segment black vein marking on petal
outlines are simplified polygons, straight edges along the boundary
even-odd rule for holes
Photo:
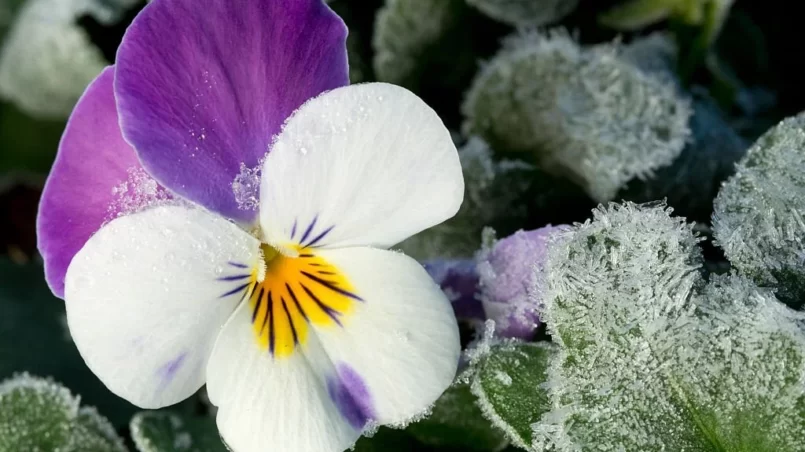
[[[249,267],[247,265],[235,262],[229,261],[228,264],[234,267],[244,269]]]
[[[291,288],[288,283],[284,283],[291,297],[300,313],[305,320],[309,322],[309,321],[308,317],[306,313],[303,309],[296,296],[294,292]]]
[[[242,285],[241,285],[234,289],[221,295],[219,298],[224,298],[239,292],[251,285],[251,283],[247,283]]]
[[[318,215],[316,216],[310,224],[309,224],[300,240],[300,243],[304,243],[307,239],[309,235],[312,231],[316,224]]]
[[[318,274],[327,275],[337,275],[337,273],[329,271],[322,271],[321,270],[317,271]]]
[[[322,267],[323,265],[319,263],[310,263],[309,265],[317,267]]]
[[[262,334],[265,329],[267,325],[272,303],[272,295],[270,291],[268,291],[267,296],[267,303],[265,312],[261,326],[260,332],[261,336]]]
[[[304,253],[306,254],[300,254],[299,257],[302,258],[313,258],[314,256],[314,254]]]
[[[316,276],[305,271],[301,271],[302,274],[308,278],[333,291],[345,296],[352,298],[358,301],[364,301],[361,297],[351,292],[338,287],[334,283],[330,281],[325,280]]]
[[[261,306],[264,292],[265,289],[262,286],[261,288],[253,311],[252,320],[253,325],[255,321],[258,313]]]
[[[337,316],[337,315],[341,314],[339,312],[326,305],[308,289],[305,285],[300,283],[300,285],[302,288],[308,295],[318,306],[319,308],[329,316],[340,326],[342,325],[340,321]]]
[[[295,219],[293,223],[290,235],[290,238],[293,239],[296,233],[297,225],[297,219]]]
[[[308,243],[303,245],[304,248],[312,247],[320,241],[329,234],[329,232],[336,226],[334,225],[326,229],[321,233],[309,242]]]
[[[286,315],[293,336],[294,344],[298,344],[298,338],[294,323],[291,315],[285,301],[283,297],[281,297],[281,301],[283,309]]]
[[[275,320],[273,310],[273,301],[271,296],[271,292],[269,292],[268,297],[268,306],[269,328],[269,349],[272,356],[275,352]]]
[[[244,279],[251,277],[251,274],[245,274],[241,275],[235,275],[217,278],[218,281],[236,281]]]

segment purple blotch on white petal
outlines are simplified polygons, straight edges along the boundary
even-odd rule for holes
[[[328,394],[346,421],[357,430],[361,430],[365,427],[376,417],[372,397],[363,378],[350,365],[339,363],[336,369],[337,374],[327,378],[327,384]]]
[[[496,242],[490,249],[481,251],[477,258],[477,269],[479,276],[480,297],[486,316],[496,322],[498,336],[528,339],[532,337],[539,323],[537,308],[542,295],[542,289],[538,281],[537,275],[545,259],[550,236],[565,226],[548,226],[539,229],[528,231],[521,230],[510,236]]]

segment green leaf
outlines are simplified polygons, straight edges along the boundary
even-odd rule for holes
[[[126,425],[137,410],[133,405],[111,393],[88,368],[72,341],[67,327],[64,301],[54,297],[45,283],[42,265],[33,262],[25,265],[18,265],[5,258],[0,258],[0,304],[2,311],[0,318],[0,379],[9,377],[21,368],[35,374],[51,376],[81,396],[84,403],[97,407],[117,428]]]
[[[72,444],[72,424],[78,413],[79,401],[65,388],[49,380],[22,374],[0,384],[0,451],[46,452],[63,450]]]
[[[117,434],[113,426],[107,419],[100,415],[94,407],[82,407],[79,411],[74,424],[73,438],[73,442],[76,452],[127,452],[122,439]]]
[[[805,226],[805,159],[802,154],[805,147],[805,112],[779,123],[757,140],[737,166],[735,174],[722,187],[715,202],[714,231],[717,242],[734,268],[760,285],[778,287],[778,297],[795,307],[801,307],[805,302]]]
[[[228,450],[220,438],[214,419],[210,417],[200,417],[184,416],[168,411],[144,411],[135,415],[130,424],[131,434],[137,448],[140,452],[227,452]]]
[[[458,382],[446,390],[433,406],[431,414],[427,417],[409,426],[408,431],[422,443],[438,447],[449,447],[469,451],[499,451],[506,447],[508,441],[502,431],[491,425],[489,420],[485,419],[477,403],[476,396],[472,394],[468,383]]]
[[[556,348],[547,343],[519,343],[513,342],[494,346],[478,364],[472,384],[472,392],[477,396],[484,415],[496,426],[506,433],[514,445],[532,451],[532,424],[539,421],[542,415],[550,410],[550,402],[545,385],[547,378],[547,369]]]
[[[557,22],[575,10],[578,4],[578,0],[466,0],[472,5],[492,18],[516,27],[538,27]]]

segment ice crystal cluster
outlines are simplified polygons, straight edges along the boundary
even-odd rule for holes
[[[558,346],[546,376],[550,407],[532,427],[531,449],[649,451],[672,450],[750,450],[757,451],[798,450],[805,441],[805,332],[802,328],[805,317],[782,304],[769,289],[761,289],[739,275],[719,276],[706,283],[700,273],[702,259],[692,227],[661,206],[624,205],[597,208],[592,219],[564,233],[550,252],[545,275],[549,293],[540,312]]]
[[[741,273],[761,285],[777,288],[779,297],[796,306],[805,305],[805,113],[785,120],[763,135],[751,148],[737,166],[736,174],[724,184],[715,202],[714,230],[718,243],[734,267]]]
[[[477,134],[486,139],[494,148],[527,153],[545,169],[557,175],[565,175],[578,182],[597,201],[611,200],[630,179],[650,177],[656,168],[670,164],[681,152],[690,134],[688,123],[691,112],[689,102],[680,96],[673,85],[641,70],[620,56],[617,46],[603,45],[582,48],[564,31],[546,33],[528,33],[509,38],[502,49],[479,73],[468,93],[463,109],[466,119],[464,132]]]
[[[0,383],[0,451],[63,452],[125,452],[127,449],[111,424],[92,407],[80,407],[78,397],[72,395],[69,390],[49,380],[31,376],[27,374],[22,374]]]

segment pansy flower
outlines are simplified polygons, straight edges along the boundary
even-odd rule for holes
[[[41,202],[37,231],[50,286],[65,299],[69,329],[86,363],[114,393],[141,407],[156,408],[180,402],[206,384],[222,437],[234,451],[342,451],[372,425],[402,423],[425,410],[454,379],[460,351],[456,320],[443,293],[417,262],[387,248],[454,215],[463,199],[463,181],[456,150],[438,115],[409,91],[385,83],[348,86],[344,23],[319,0],[207,0],[154,0],[138,15],[124,37],[114,67],[104,71],[87,90],[71,116]],[[258,204],[246,196],[253,187]]]

